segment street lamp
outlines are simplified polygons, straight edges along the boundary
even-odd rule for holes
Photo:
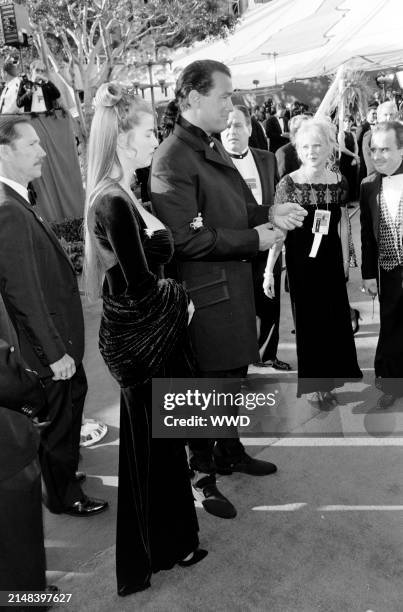
[[[129,50],[126,55],[126,64],[127,70],[126,79],[129,80],[136,92],[140,89],[143,99],[145,96],[145,90],[150,89],[152,107],[155,112],[155,98],[154,89],[159,86],[162,92],[167,96],[167,89],[170,84],[170,71],[168,71],[167,66],[172,67],[172,61],[170,55],[170,51],[168,47],[162,46],[156,49],[155,39],[151,36],[145,36],[142,41],[141,49],[134,48]],[[156,66],[160,68],[156,74],[153,73]]]

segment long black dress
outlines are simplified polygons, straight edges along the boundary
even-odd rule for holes
[[[329,192],[329,209],[331,213],[329,233],[323,236],[316,258],[309,257],[313,240],[312,225],[317,202],[318,208],[326,210],[326,185],[320,184],[312,185],[316,198],[312,197],[311,185],[307,183],[295,183],[288,174],[278,184],[275,203],[296,202],[303,206],[308,212],[302,227],[288,232],[286,240],[286,260],[291,296],[295,303],[295,316],[298,371],[298,395],[315,391],[328,391],[343,385],[345,381],[363,377],[358,365],[351,323],[349,305],[345,282],[341,242],[338,231],[341,214],[342,198],[345,187],[344,179],[328,186]]]
[[[173,242],[168,229],[157,230],[150,236],[144,221],[129,197],[118,185],[111,185],[96,200],[92,208],[92,221],[100,256],[103,260],[107,269],[103,295],[103,314],[100,330],[100,350],[112,374],[121,385],[120,433],[116,558],[118,593],[124,595],[150,587],[151,574],[162,569],[168,569],[198,547],[198,525],[190,483],[187,459],[183,440],[153,439],[151,433],[151,377],[182,376],[188,375],[187,340],[187,296],[182,286],[171,279],[159,279],[162,265],[172,257]]]
[[[357,200],[358,196],[358,166],[353,164],[354,158],[345,153],[341,153],[339,163],[339,169],[341,173],[345,178],[348,184],[348,203]],[[352,132],[344,131],[345,143],[345,147],[350,151],[354,153],[355,151],[355,141]]]

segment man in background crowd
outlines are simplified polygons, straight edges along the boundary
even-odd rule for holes
[[[233,110],[229,115],[226,129],[221,134],[223,144],[238,171],[248,186],[258,204],[270,207],[274,205],[274,195],[278,177],[276,158],[271,152],[247,147],[251,131],[251,119],[248,109],[241,105],[235,105]],[[261,355],[257,365],[270,366],[279,370],[291,370],[290,365],[276,358],[279,340],[281,271],[282,267],[281,256],[277,259],[274,270],[275,286],[275,296],[272,300],[263,293],[263,277],[267,261],[267,253],[261,252],[252,260],[255,305],[259,331],[258,336],[259,347]]]
[[[44,64],[39,60],[35,60],[31,65],[31,81],[24,75],[21,79],[17,97],[17,107],[23,108],[24,112],[44,112],[52,110],[58,107],[58,101],[60,97],[60,93],[58,89],[52,82],[47,79],[46,68]]]
[[[4,64],[3,69],[3,76],[5,84],[0,96],[0,114],[14,114],[22,112],[17,105],[17,98],[21,80],[18,74],[18,63],[16,63],[11,59],[7,59]]]
[[[269,150],[273,153],[275,153],[279,147],[287,143],[288,139],[286,135],[288,132],[288,119],[286,116],[286,109],[284,103],[279,103],[276,107],[276,114],[268,117],[266,121],[266,134],[269,140]]]

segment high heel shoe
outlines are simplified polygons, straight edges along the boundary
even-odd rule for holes
[[[356,334],[359,330],[360,326],[359,324],[359,320],[362,320],[360,313],[357,309],[354,309],[350,308],[351,319],[353,334]]]
[[[189,567],[196,564],[202,560],[208,555],[208,551],[203,549],[196,549],[188,560],[182,560],[177,562],[177,564],[181,567]]]

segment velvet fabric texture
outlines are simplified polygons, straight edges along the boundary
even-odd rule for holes
[[[198,524],[191,489],[184,441],[152,438],[152,377],[189,377],[189,345],[187,333],[187,295],[182,285],[171,279],[162,279],[162,268],[171,258],[173,251],[172,237],[168,229],[150,230],[129,195],[117,184],[109,184],[92,205],[91,227],[95,235],[98,253],[106,268],[103,295],[104,310],[100,330],[100,350],[111,373],[121,386],[118,505],[117,518],[116,559],[117,586],[118,594],[122,596],[149,588],[152,572],[170,568],[198,547]]]
[[[100,330],[100,351],[111,373],[121,387],[132,387],[149,381],[161,368],[175,347],[187,320],[187,295],[182,286],[170,279],[160,279],[152,290],[140,296],[103,296],[103,315]]]

